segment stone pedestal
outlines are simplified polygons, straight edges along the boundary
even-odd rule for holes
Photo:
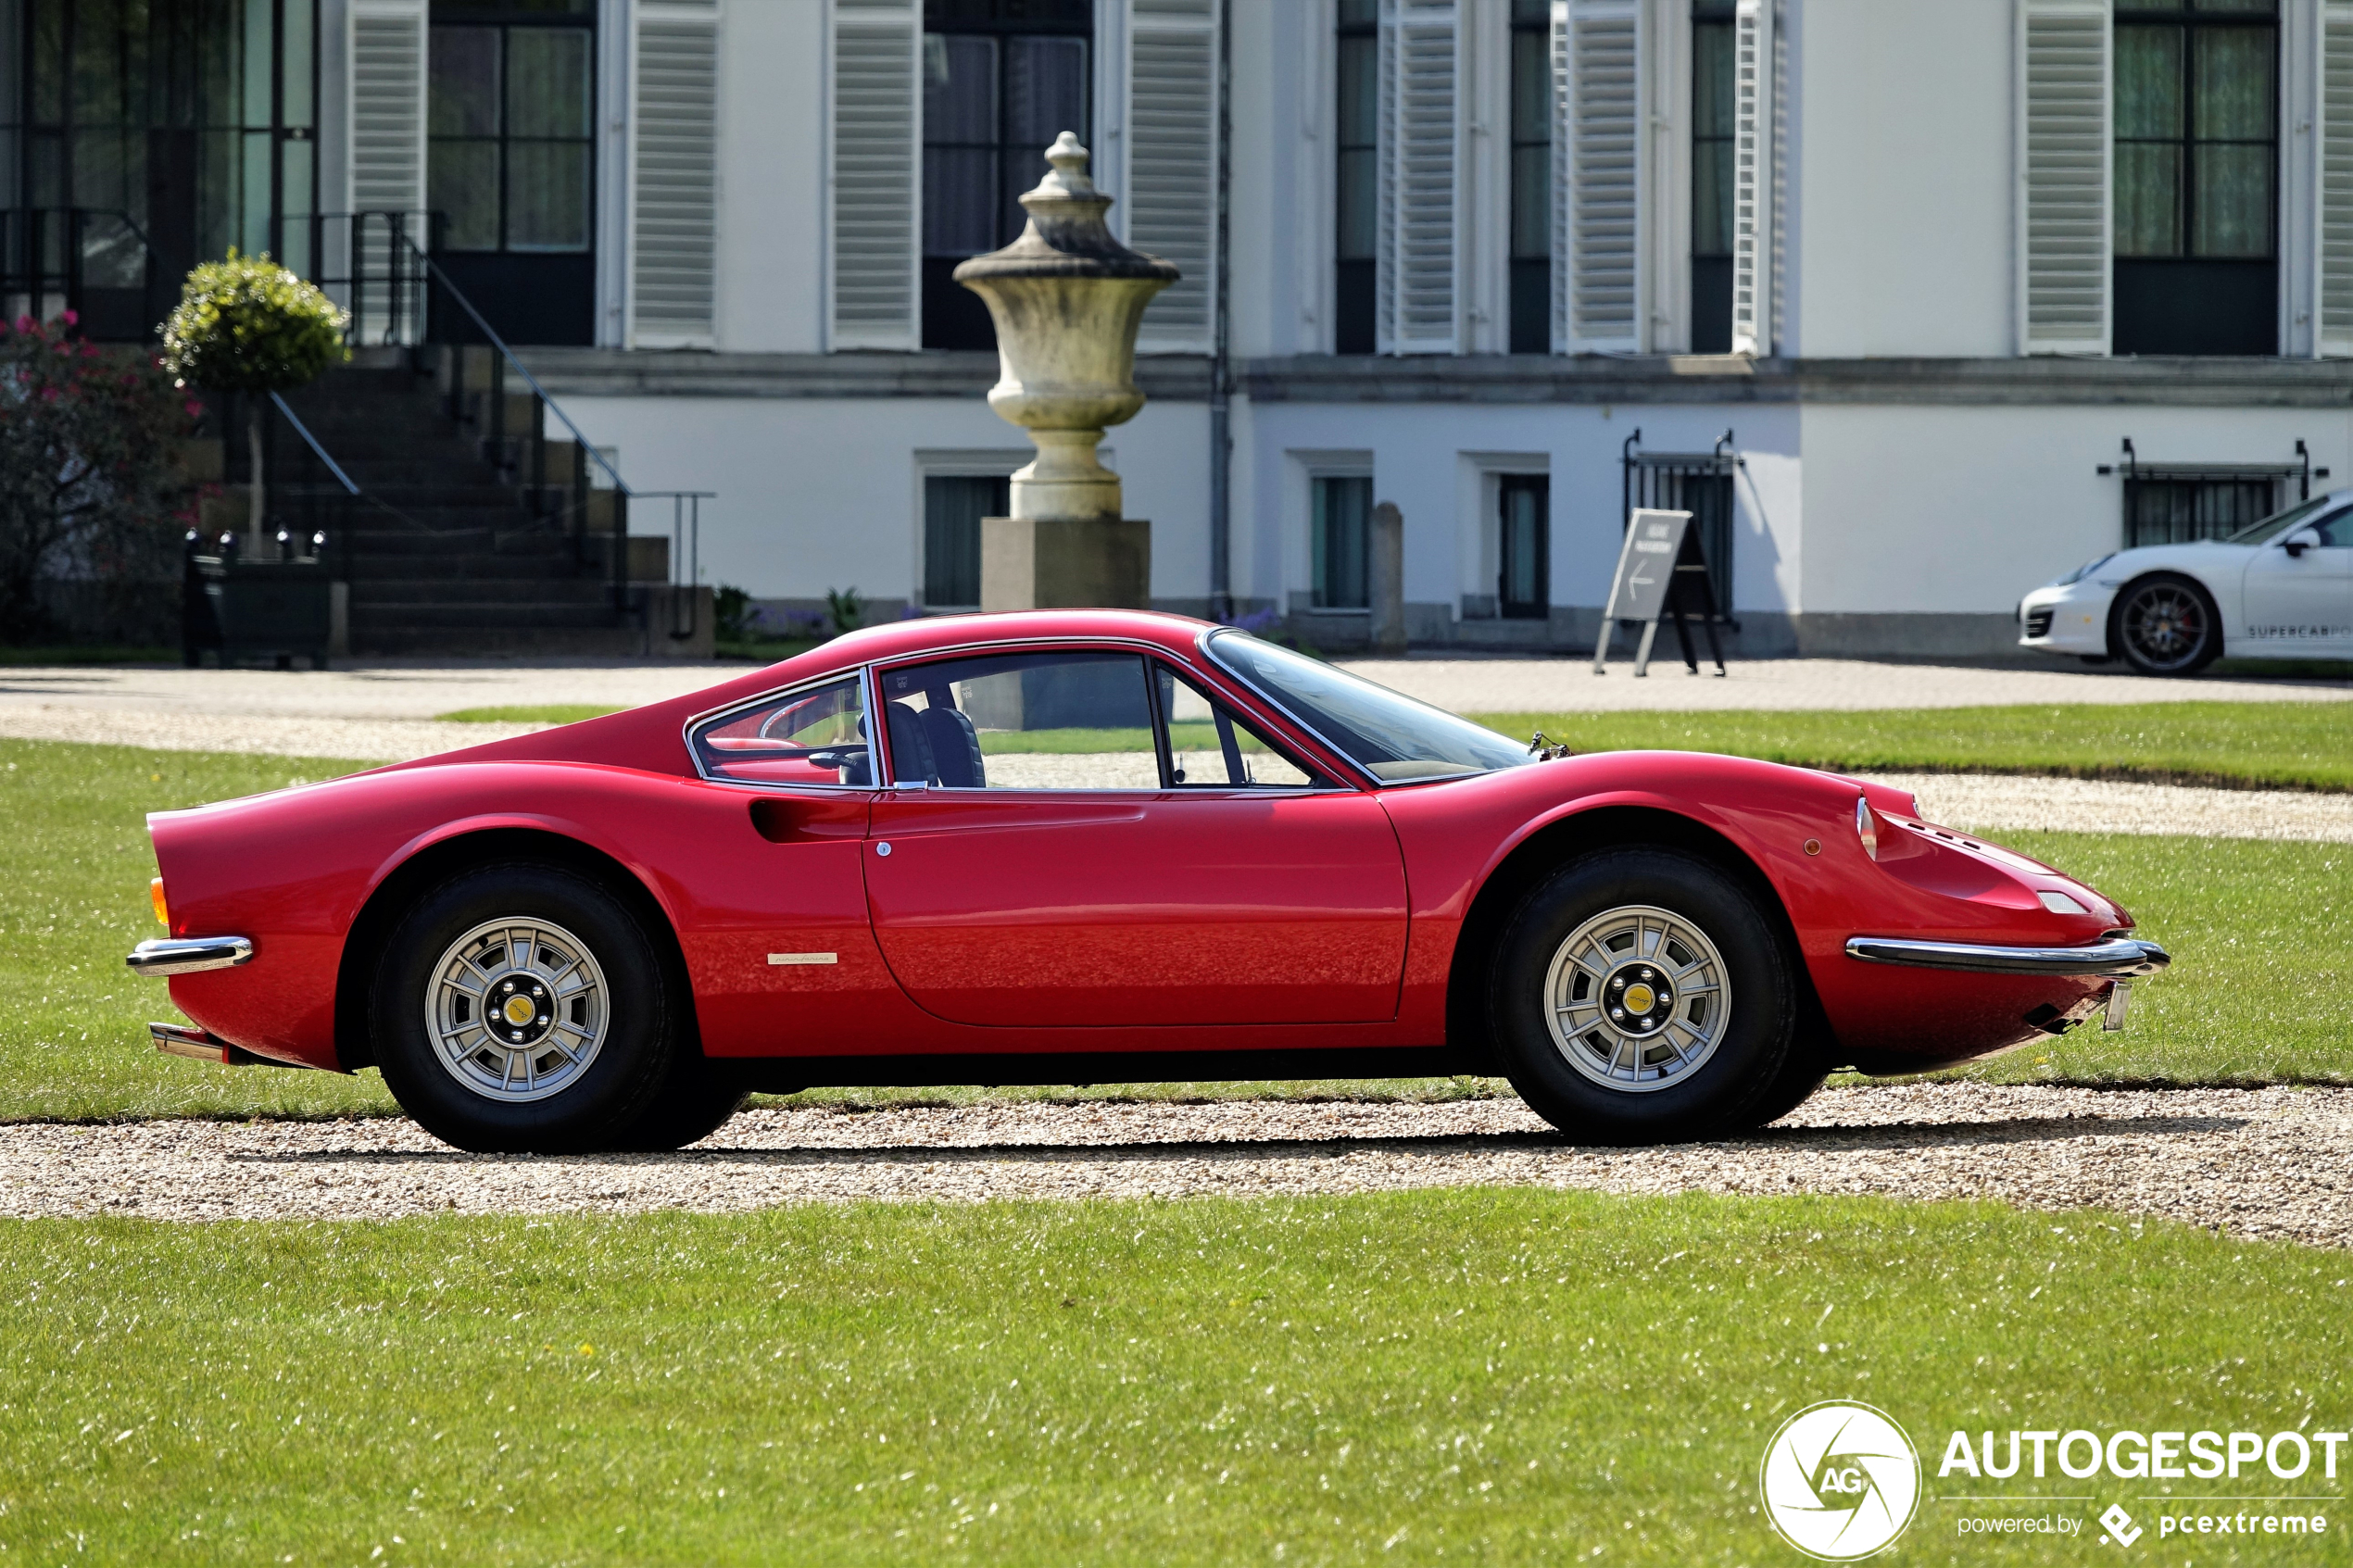
[[[1051,519],[992,517],[982,520],[981,559],[982,610],[990,611],[1084,608],[1150,608],[1151,532],[1148,521],[1126,519]]]
[[[1368,559],[1369,641],[1372,651],[1384,656],[1403,656],[1408,648],[1404,612],[1403,519],[1395,504],[1383,501],[1374,508],[1370,518]]]

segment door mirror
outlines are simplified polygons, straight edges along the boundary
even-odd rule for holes
[[[2292,558],[2300,558],[2307,549],[2318,546],[2322,542],[2317,530],[2304,527],[2294,532],[2284,541],[2283,547]]]

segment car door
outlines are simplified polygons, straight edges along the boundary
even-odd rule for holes
[[[2297,527],[2257,548],[2246,565],[2244,581],[2245,646],[2233,652],[2331,655],[2353,655],[2353,508],[2346,508]]]
[[[1027,648],[879,670],[892,784],[875,802],[864,871],[875,934],[893,974],[917,1006],[957,1023],[1030,1027],[1378,1022],[1394,1017],[1405,950],[1406,904],[1402,855],[1385,813],[1371,796],[1318,778],[1229,722],[1233,752],[1265,781],[1176,783],[1177,764],[1142,653],[1122,649]]]

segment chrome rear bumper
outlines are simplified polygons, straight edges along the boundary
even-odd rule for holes
[[[167,976],[236,966],[249,962],[255,953],[251,938],[235,935],[177,939],[153,939],[141,942],[124,960],[136,972],[155,976]]]
[[[1869,962],[1989,973],[2060,976],[2098,976],[2125,979],[2153,975],[2170,965],[2170,956],[2157,944],[2137,939],[2115,937],[2082,947],[2063,947],[1996,946],[1886,937],[1855,936],[1846,942],[1847,956]]]

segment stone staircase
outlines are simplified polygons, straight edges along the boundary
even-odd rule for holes
[[[354,655],[636,657],[710,656],[709,617],[698,615],[699,636],[685,641],[670,637],[667,539],[628,539],[618,595],[610,569],[618,512],[614,493],[577,483],[585,457],[572,442],[544,439],[544,411],[534,395],[508,396],[502,439],[496,439],[480,351],[440,350],[436,374],[416,371],[405,351],[377,351],[331,371],[286,400],[311,433],[361,490],[329,556],[347,588],[348,650]],[[282,424],[275,438],[282,474],[300,444]]]

